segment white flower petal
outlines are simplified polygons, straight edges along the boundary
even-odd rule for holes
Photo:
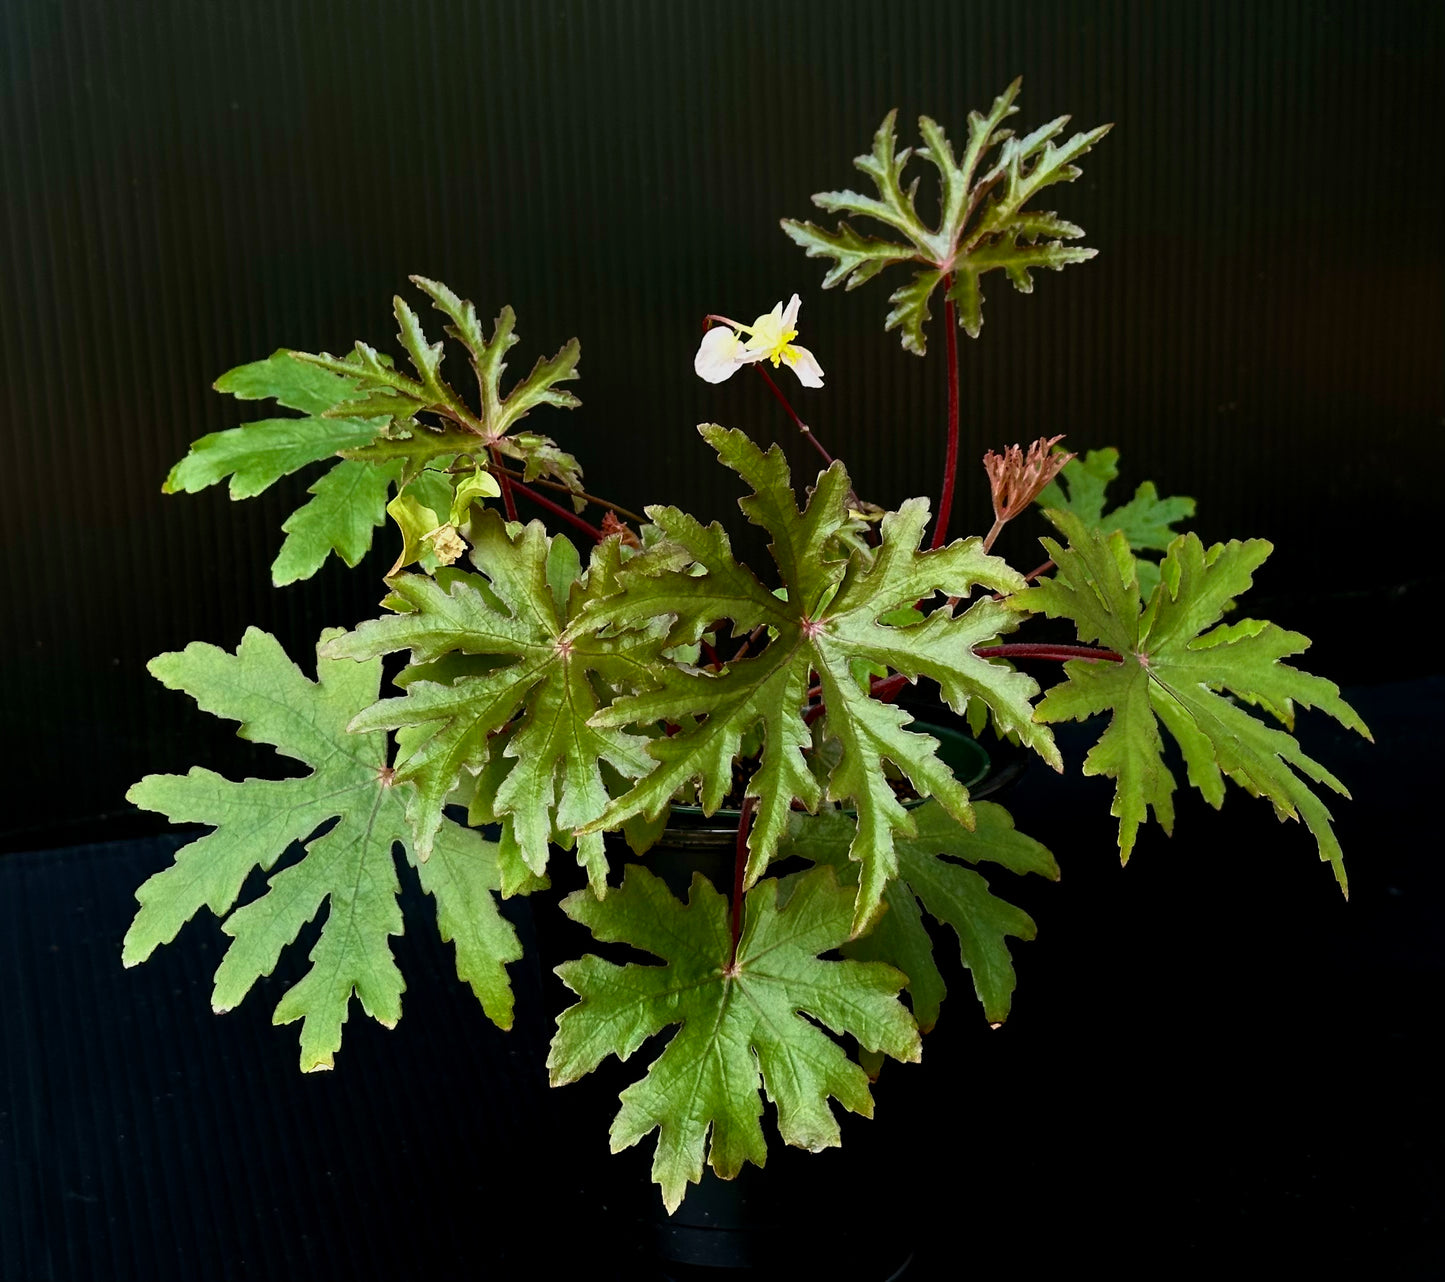
[[[713,327],[704,336],[694,359],[694,368],[697,375],[705,381],[715,384],[724,381],[733,374],[741,362],[743,346],[731,329],[726,327]]]
[[[761,334],[770,334],[782,332],[783,317],[782,310],[782,303],[778,302],[770,312],[759,316],[754,321],[751,332],[755,338]]]
[[[784,331],[796,331],[797,325],[797,319],[800,307],[800,296],[795,293],[791,297],[787,307],[782,316],[782,327]]]
[[[795,372],[803,386],[811,388],[821,388],[823,384],[823,371],[813,354],[806,348],[790,346],[783,355],[783,360]]]

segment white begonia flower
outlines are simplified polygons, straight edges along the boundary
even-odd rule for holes
[[[705,381],[716,384],[726,380],[744,361],[746,355],[744,346],[733,330],[721,325],[706,331],[694,360],[695,372]]]
[[[791,343],[797,335],[796,322],[801,303],[798,294],[793,294],[785,310],[781,301],[767,314],[758,317],[751,327],[719,317],[726,324],[709,330],[704,336],[694,361],[695,372],[706,381],[716,383],[723,381],[742,365],[769,360],[775,368],[781,363],[792,369],[805,387],[816,388],[823,387],[823,370],[810,350]],[[745,333],[749,336],[745,344],[738,336]]]

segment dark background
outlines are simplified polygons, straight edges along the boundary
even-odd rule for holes
[[[237,505],[223,489],[163,499],[159,484],[193,438],[267,413],[209,390],[220,372],[284,346],[341,352],[358,336],[397,352],[389,300],[413,272],[448,281],[489,316],[509,301],[520,318],[513,372],[579,336],[582,409],[528,420],[580,455],[594,489],[631,507],[662,500],[739,525],[735,487],[691,429],[711,419],[781,439],[801,464],[796,434],[756,378],[709,388],[690,372],[703,313],[749,318],[798,290],[803,334],[830,375],[824,392],[798,392],[799,408],[880,502],[938,490],[946,382],[936,307],[931,355],[921,361],[881,332],[889,283],[821,292],[824,268],[781,235],[779,216],[809,217],[811,192],[867,183],[849,164],[896,105],[905,145],[924,111],[961,140],[967,115],[1023,74],[1020,122],[1029,128],[1067,110],[1081,129],[1112,120],[1117,127],[1045,204],[1084,226],[1098,259],[1037,278],[1030,298],[991,278],[980,341],[961,340],[964,477],[955,533],[985,528],[988,492],[972,463],[987,447],[1064,431],[1071,446],[1121,448],[1124,495],[1142,478],[1197,498],[1205,538],[1268,536],[1280,549],[1258,580],[1259,610],[1317,639],[1314,666],[1341,681],[1382,679],[1432,662],[1416,650],[1348,644],[1341,609],[1364,611],[1374,633],[1410,626],[1435,564],[1422,550],[1431,508],[1433,445],[1445,414],[1438,94],[1442,23],[1438,4],[988,4],[780,6],[775,13],[688,4],[91,4],[13,0],[4,9],[0,120],[5,300],[0,316],[4,553],[15,577],[3,632],[6,736],[19,747],[3,841],[22,849],[75,836],[74,824],[124,811],[123,791],[145,771],[186,769],[207,734],[219,767],[244,761],[229,731],[210,727],[144,673],[148,658],[198,638],[233,648],[248,622],[276,632],[303,662],[321,626],[350,625],[371,611],[393,546],[352,573],[332,561],[317,581],[273,592],[266,571],[311,472]],[[1010,531],[1001,549],[1035,565],[1038,523]]]
[[[145,844],[79,854],[75,844],[149,835],[157,821],[127,811],[124,789],[147,771],[270,772],[269,760],[146,676],[145,660],[197,638],[233,648],[248,622],[273,630],[304,663],[318,630],[372,613],[392,536],[367,563],[276,592],[266,572],[309,473],[239,505],[217,490],[163,499],[159,483],[192,439],[259,414],[209,390],[221,371],[285,345],[339,352],[360,336],[396,352],[389,300],[413,271],[446,280],[490,317],[506,301],[519,313],[514,373],[578,335],[583,408],[529,420],[582,458],[591,488],[632,507],[665,500],[740,527],[735,487],[691,429],[712,419],[781,441],[799,468],[812,462],[757,379],[706,387],[690,371],[703,312],[750,318],[795,291],[828,387],[796,395],[800,410],[879,502],[937,490],[945,405],[940,307],[922,362],[880,332],[893,273],[846,295],[778,231],[779,216],[812,217],[811,192],[867,183],[850,165],[892,106],[906,146],[923,111],[961,140],[966,116],[1022,73],[1019,124],[1116,122],[1074,182],[1042,202],[1085,228],[1097,260],[1037,279],[1032,298],[990,279],[981,340],[961,339],[964,454],[1063,430],[1073,448],[1120,447],[1123,497],[1143,478],[1198,499],[1201,535],[1275,540],[1250,610],[1316,637],[1309,661],[1393,730],[1369,757],[1307,721],[1304,741],[1356,786],[1357,804],[1337,807],[1357,887],[1349,916],[1300,833],[1236,794],[1220,816],[1182,811],[1187,841],[1150,833],[1121,880],[1096,789],[1092,825],[1034,824],[1079,878],[1040,918],[1034,1025],[938,1049],[914,1114],[968,1175],[915,1207],[931,1227],[984,1205],[990,1243],[1108,1261],[1127,1243],[1161,1242],[1162,1264],[1229,1252],[1263,1222],[1296,1260],[1334,1232],[1404,1268],[1439,1240],[1438,1114],[1425,1111],[1422,1001],[1438,1008],[1439,967],[1422,770],[1401,763],[1432,748],[1440,690],[1423,601],[1442,584],[1425,538],[1437,509],[1433,462],[1445,411],[1442,329],[1441,11],[1437,3],[711,5],[664,3],[11,3],[0,11],[1,538],[12,578],[0,634],[8,765],[0,850],[61,852],[2,860],[14,976],[7,1120],[6,1278],[207,1276],[340,1276],[445,1277],[458,1260],[496,1261],[497,1223],[537,1236],[564,1157],[539,1152],[541,991],[510,1043],[416,974],[395,1040],[354,1020],[330,1089],[295,1082],[292,1032],[267,1030],[264,998],[218,1024],[205,1009],[218,934],[207,922],[138,974],[112,970],[133,887],[166,853]],[[490,1091],[510,1063],[524,1085],[461,1135],[443,1102]],[[965,470],[955,534],[989,521],[981,475]],[[327,1109],[352,1156],[329,1163],[304,1148]],[[396,1113],[407,1083],[433,1073],[443,1082],[409,1124]],[[1031,567],[1039,528],[1020,520],[1000,549]],[[1235,880],[1210,862],[1222,844],[1266,870]],[[426,1002],[472,1060],[439,1058]],[[979,1093],[949,1114],[953,1073]],[[513,1245],[495,1277],[532,1269]],[[392,1135],[370,1144],[351,1107]]]

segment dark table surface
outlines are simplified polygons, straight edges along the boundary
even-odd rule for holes
[[[1015,946],[1020,981],[1010,1022],[991,1032],[955,967],[942,1019],[917,1066],[888,1065],[876,1089],[876,1120],[845,1119],[845,1145],[888,1142],[904,1159],[880,1165],[839,1214],[901,1221],[917,1246],[911,1278],[1034,1276],[1101,1266],[1112,1276],[1172,1277],[1285,1268],[1326,1277],[1445,1277],[1445,1168],[1436,1037],[1445,967],[1445,872],[1432,831],[1444,678],[1348,689],[1376,736],[1371,747],[1306,714],[1300,738],[1355,794],[1333,806],[1352,881],[1346,904],[1300,825],[1276,823],[1268,806],[1233,789],[1220,813],[1181,793],[1175,837],[1148,830],[1126,870],[1114,854],[1107,784],[1076,773],[1087,740],[1070,727],[1061,737],[1073,770],[1064,780],[1033,768],[1006,798],[1022,827],[1055,850],[1064,878],[1019,896],[1040,927],[1037,941]],[[407,984],[404,1019],[390,1032],[355,1012],[333,1073],[298,1074],[295,1028],[271,1028],[269,1015],[300,960],[293,955],[235,1013],[212,1015],[209,984],[224,938],[212,920],[194,923],[142,968],[122,970],[119,951],[138,883],[166,863],[182,837],[165,836],[0,856],[0,938],[5,980],[0,1052],[0,1276],[22,1282],[81,1279],[529,1279],[542,1270],[597,1279],[646,1277],[618,1197],[640,1186],[646,1153],[606,1156],[607,1094],[656,1054],[650,1045],[612,1080],[549,1092],[544,1071],[547,1037],[563,995],[532,959],[513,968],[519,1019],[510,1034],[493,1029],[457,978],[414,884],[406,885],[407,933],[395,945]],[[506,910],[529,940],[532,905],[514,901]]]

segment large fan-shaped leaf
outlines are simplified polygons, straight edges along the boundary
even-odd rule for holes
[[[313,768],[304,778],[233,782],[198,767],[185,776],[149,775],[128,792],[129,801],[179,822],[208,824],[216,830],[180,849],[172,866],[148,879],[136,892],[141,907],[124,940],[124,964],[139,964],[204,906],[225,919],[222,927],[232,939],[215,977],[214,1006],[225,1011],[237,1005],[260,976],[272,973],[281,952],[325,904],[327,915],[305,976],[285,993],[275,1013],[276,1023],[302,1019],[301,1066],[304,1071],[331,1067],[353,994],[366,1012],[390,1027],[400,1017],[403,982],[387,940],[402,931],[393,847],[400,842],[413,859],[401,792],[388,765],[385,735],[348,733],[346,724],[376,697],[381,664],[318,660],[318,682],[307,680],[272,636],[251,628],[235,655],[199,642],[151,661],[151,670],[166,686],[188,692],[205,711],[242,722],[239,732]],[[496,909],[497,868],[494,846],[468,830],[447,822],[435,839],[432,859],[421,873],[424,888],[436,899],[443,938],[455,940],[459,976],[470,982],[488,1015],[502,1027],[511,1027],[513,1000],[504,965],[522,956],[515,934]],[[247,877],[256,867],[268,871],[293,843],[307,840],[304,857],[272,878],[266,895],[231,913]]]
[[[1150,809],[1166,831],[1172,829],[1174,778],[1163,759],[1160,722],[1180,744],[1190,781],[1216,808],[1223,803],[1226,774],[1252,794],[1269,796],[1280,818],[1304,818],[1343,888],[1346,884],[1341,852],[1324,803],[1307,785],[1306,778],[1348,796],[1340,781],[1304,753],[1292,735],[1272,728],[1240,706],[1240,701],[1261,706],[1292,729],[1294,703],[1322,709],[1343,725],[1368,736],[1368,729],[1332,683],[1280,662],[1308,647],[1308,639],[1263,621],[1218,622],[1236,597],[1251,586],[1253,573],[1273,549],[1266,540],[1235,541],[1206,548],[1193,533],[1176,537],[1160,567],[1161,581],[1143,606],[1123,532],[1105,535],[1071,512],[1049,511],[1049,517],[1068,540],[1068,547],[1042,540],[1059,569],[1054,578],[1014,597],[1015,606],[1073,620],[1082,641],[1098,642],[1122,656],[1119,662],[1076,660],[1065,663],[1066,681],[1052,688],[1036,708],[1039,720],[1056,721],[1110,712],[1110,723],[1084,762],[1085,773],[1107,775],[1118,782],[1112,812],[1120,821],[1119,850],[1126,861]]]
[[[621,888],[600,901],[584,890],[567,897],[563,908],[604,942],[624,942],[663,959],[665,965],[617,965],[592,955],[557,968],[580,1001],[560,1016],[548,1063],[554,1085],[575,1081],[612,1053],[625,1060],[653,1035],[674,1024],[682,1025],[640,1081],[625,1090],[610,1136],[614,1153],[659,1130],[653,1173],[670,1211],[680,1205],[688,1184],[700,1180],[705,1155],[721,1178],[734,1178],[745,1160],[763,1166],[767,1145],[760,1124],[763,1089],[776,1106],[778,1128],[785,1142],[815,1151],[840,1143],[830,1098],[867,1117],[873,1113],[867,1075],[817,1025],[854,1037],[864,1048],[910,1062],[919,1058],[918,1030],[897,997],[904,975],[884,964],[819,959],[849,935],[854,898],[825,867],[783,884],[768,878],[747,895],[743,928],[734,958],[727,900],[698,875],[685,906],[642,866],[629,865]]]
[[[885,759],[907,775],[921,796],[934,796],[959,822],[971,823],[967,792],[937,756],[935,739],[908,730],[908,713],[869,697],[852,674],[859,663],[935,681],[957,712],[976,697],[991,707],[997,721],[1057,766],[1058,757],[1048,730],[1032,721],[1030,700],[1038,689],[1030,677],[977,657],[972,648],[1015,626],[1015,615],[990,597],[957,614],[945,604],[919,622],[893,626],[883,620],[899,608],[938,595],[965,599],[977,584],[1005,593],[1020,589],[1023,578],[971,539],[930,551],[919,550],[929,511],[925,500],[910,500],[883,521],[877,551],[846,550],[832,536],[844,527],[849,480],[838,462],[822,474],[805,510],[798,512],[781,450],[761,451],[740,432],[705,426],[701,432],[754,491],[740,502],[750,519],[768,531],[786,592],[776,595],[733,559],[726,535],[670,508],[649,509],[666,542],[620,570],[621,593],[598,600],[579,617],[579,625],[642,625],[663,614],[673,617],[672,643],[694,641],[711,622],[726,616],[739,634],[765,624],[772,638],[762,653],[732,663],[721,673],[682,669],[666,673],[656,688],[619,700],[593,718],[601,728],[666,719],[682,729],[649,745],[658,767],[592,822],[593,829],[614,825],[634,813],[656,815],[680,787],[700,779],[702,806],[712,814],[732,786],[732,765],[747,732],[762,725],[762,756],[746,792],[759,800],[749,843],[749,885],[774,857],[794,801],[813,811],[824,797],[852,805],[859,818],[850,857],[863,864],[855,925],[861,931],[877,912],[887,880],[896,872],[894,837],[913,834],[913,822],[886,778]],[[823,729],[843,750],[823,785],[803,756],[812,739],[803,708],[813,672],[819,677],[824,704]]]

